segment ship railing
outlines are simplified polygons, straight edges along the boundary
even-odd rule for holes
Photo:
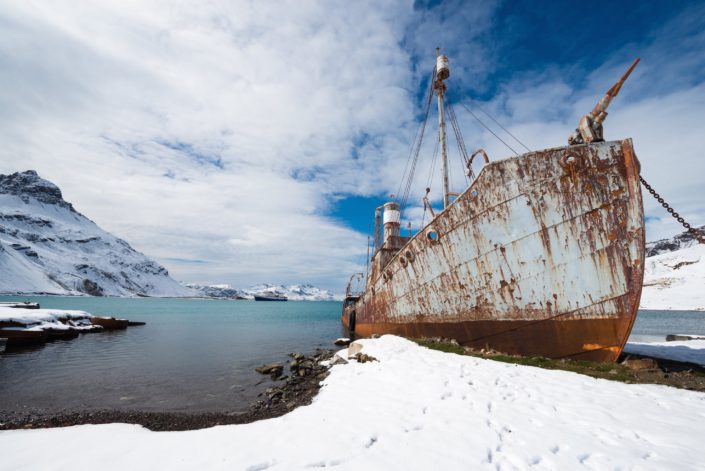
[[[364,293],[366,286],[364,275],[363,273],[354,273],[350,278],[346,288],[346,298],[351,297],[359,297]]]

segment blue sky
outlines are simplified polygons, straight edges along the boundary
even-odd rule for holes
[[[482,69],[481,79],[453,76],[449,93],[455,103],[469,102],[484,106],[495,98],[514,78],[541,77],[547,69],[556,71],[567,85],[576,90],[587,85],[593,71],[620,58],[625,69],[636,56],[642,56],[651,70],[670,67],[669,60],[697,52],[696,48],[703,45],[702,33],[705,26],[704,9],[693,1],[630,2],[598,2],[586,9],[573,2],[546,1],[528,2],[498,2],[487,18],[492,25],[481,37],[468,39],[461,33],[465,26],[472,27],[472,21],[451,23],[451,30],[457,32],[437,42],[451,58],[452,70],[454,52],[473,49],[480,42],[493,62]],[[360,232],[367,233],[375,208],[388,200],[386,193],[370,196],[352,196],[340,199],[329,214]],[[705,63],[705,51],[700,60],[681,68],[687,69],[687,75],[669,83],[657,83],[648,91],[653,97],[702,83],[705,78],[705,68],[699,67]],[[452,16],[452,12],[468,8],[469,2],[415,2],[419,16],[427,15],[436,20]],[[413,46],[408,47],[414,69],[424,72],[433,66],[432,43],[424,56]],[[417,119],[420,115],[428,80],[420,80],[416,92]],[[601,90],[605,91],[619,76],[606,76]],[[644,56],[645,50],[658,41],[664,44],[657,50]],[[493,125],[495,130],[516,149],[520,147]],[[619,99],[609,112],[619,114]],[[659,216],[647,216],[648,221],[659,221]],[[436,116],[432,116],[430,125],[435,129]],[[588,108],[573,110],[577,113],[587,113]],[[596,94],[592,96],[596,104],[602,95]],[[631,85],[627,82],[625,94]],[[491,125],[490,120],[478,112]],[[407,30],[407,36],[415,34]]]
[[[381,2],[278,2],[127,0],[38,2],[6,0],[0,14],[0,173],[31,169],[58,184],[79,211],[165,265],[179,281],[226,284],[240,287],[260,282],[311,283],[341,292],[350,273],[361,269],[374,208],[396,192],[419,120],[437,45],[451,58],[449,90],[468,149],[485,148],[494,160],[511,154],[463,110],[462,105],[490,112],[532,149],[561,146],[575,126],[637,55],[643,60],[611,106],[606,125],[606,138],[632,137],[646,177],[692,223],[705,224],[702,141],[705,107],[705,3],[666,1],[644,2],[415,2],[408,0]],[[420,204],[429,173],[437,117],[433,107],[405,219],[420,223]],[[648,239],[672,235],[680,229],[655,203],[645,199]],[[450,143],[454,190],[463,190],[464,179]],[[438,205],[437,176],[430,195]]]

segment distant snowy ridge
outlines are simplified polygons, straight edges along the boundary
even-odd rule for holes
[[[646,256],[649,257],[679,250],[697,245],[698,243],[691,232],[685,231],[669,239],[662,239],[646,243]],[[696,229],[705,235],[705,226]]]
[[[63,200],[62,193],[56,185],[39,177],[34,170],[0,176],[0,293],[118,296],[190,296],[193,291],[181,285],[170,277],[166,269],[133,248],[125,241],[108,233],[73,208],[71,204]]]
[[[659,240],[655,242],[647,243],[647,254],[654,254],[646,258],[644,281],[640,309],[671,310],[705,310],[705,245],[698,243],[689,233],[685,232],[670,239]]]
[[[187,283],[183,285],[196,291],[201,295],[205,297],[218,298],[238,298],[253,299],[255,295],[266,294],[276,292],[285,295],[290,301],[325,301],[342,300],[344,296],[335,294],[330,291],[315,287],[309,284],[284,285],[264,284],[259,284],[243,289],[239,289],[233,288],[228,285],[202,285]]]

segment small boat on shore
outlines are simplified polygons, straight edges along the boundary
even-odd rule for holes
[[[268,292],[266,293],[262,293],[254,295],[254,301],[288,301],[288,297],[282,293],[274,292]]]

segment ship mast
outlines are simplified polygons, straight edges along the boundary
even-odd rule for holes
[[[446,135],[445,124],[444,97],[446,86],[443,81],[449,77],[449,65],[447,56],[440,55],[440,49],[437,48],[436,80],[434,86],[438,99],[439,129],[439,141],[441,152],[442,171],[443,181],[443,203],[445,209],[449,204],[449,189]]]

